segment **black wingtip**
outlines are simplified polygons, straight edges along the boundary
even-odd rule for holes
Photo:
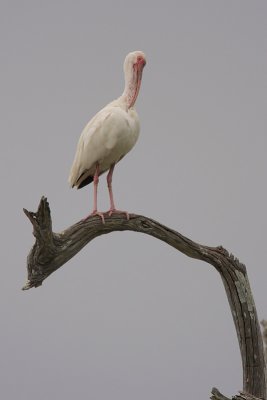
[[[77,187],[77,189],[80,189],[89,184],[93,182],[93,177],[91,176],[89,176],[85,178]]]

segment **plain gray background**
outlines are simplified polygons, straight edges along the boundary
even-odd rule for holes
[[[267,29],[267,2],[263,0],[185,1],[22,1],[2,0],[0,13],[1,67],[1,178],[2,266],[0,350],[1,354],[0,397],[6,400],[88,399],[93,400],[156,400],[184,398],[208,399],[212,385],[216,386],[227,395],[233,395],[242,388],[241,363],[235,330],[223,286],[219,276],[211,266],[188,258],[153,238],[133,233],[115,233],[95,240],[72,260],[46,280],[42,287],[25,292],[20,290],[26,279],[26,256],[33,243],[32,228],[22,212],[23,207],[35,211],[42,195],[46,195],[50,203],[55,231],[60,231],[88,214],[92,206],[92,186],[79,191],[69,189],[67,179],[78,139],[85,124],[97,111],[122,93],[124,81],[121,67],[128,51],[143,50],[148,58],[137,106],[141,122],[141,135],[136,147],[116,168],[114,176],[114,192],[118,207],[152,217],[203,244],[223,245],[246,264],[260,319],[267,317],[266,273],[267,197],[266,183]],[[105,177],[100,182],[100,210],[109,208]]]

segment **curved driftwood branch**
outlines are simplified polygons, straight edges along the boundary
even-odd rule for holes
[[[265,351],[265,361],[267,364],[267,320],[263,320],[262,319],[261,324],[263,328],[263,333],[262,331],[264,345]]]
[[[232,397],[232,400],[256,400],[258,399],[254,396],[248,393],[240,391],[239,394]],[[231,400],[222,394],[221,394],[218,389],[214,388],[212,390],[212,396],[209,398],[212,400]]]
[[[179,251],[190,257],[204,261],[214,266],[221,276],[225,288],[235,325],[239,343],[243,368],[243,388],[242,397],[246,392],[253,397],[266,399],[265,365],[262,338],[255,305],[249,283],[245,265],[232,255],[227,252],[223,247],[212,247],[201,245],[185,237],[179,233],[145,216],[130,214],[129,220],[122,216],[115,214],[110,217],[106,217],[105,225],[97,215],[86,220],[81,220],[60,233],[53,233],[49,204],[43,196],[36,213],[23,210],[33,225],[33,231],[36,241],[27,259],[28,281],[23,288],[25,290],[42,285],[43,281],[52,273],[68,261],[92,240],[98,236],[115,231],[123,231],[127,230],[144,233],[152,236],[165,242]],[[213,392],[213,398],[227,399],[214,387]]]

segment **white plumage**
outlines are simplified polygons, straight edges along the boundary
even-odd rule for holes
[[[125,88],[123,94],[117,99],[111,102],[94,116],[85,127],[79,139],[73,164],[70,173],[69,182],[72,187],[80,188],[94,181],[94,208],[91,215],[97,214],[101,216],[104,223],[103,213],[97,212],[97,192],[98,176],[109,169],[110,171],[107,177],[110,199],[110,206],[109,215],[117,211],[114,204],[112,190],[112,175],[115,164],[123,158],[132,148],[138,139],[140,128],[139,119],[134,107],[135,102],[139,92],[142,76],[142,70],[146,63],[144,52],[136,51],[127,55],[124,62]]]
[[[113,163],[117,163],[125,154],[129,152],[136,142],[138,138],[140,128],[138,115],[134,109],[128,110],[124,109],[124,104],[122,100],[118,99],[109,104],[95,115],[89,122],[84,129],[79,140],[75,157],[69,179],[70,186],[79,186],[88,175],[93,178],[97,161],[99,164],[100,174],[108,170]]]

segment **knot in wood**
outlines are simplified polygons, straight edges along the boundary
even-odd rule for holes
[[[143,228],[146,230],[151,229],[151,225],[145,220],[141,220],[140,223],[140,224],[142,227]]]

